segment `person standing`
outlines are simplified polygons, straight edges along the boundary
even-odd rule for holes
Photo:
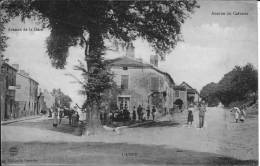
[[[143,119],[141,118],[142,114],[142,108],[140,104],[137,109],[138,119],[139,120]]]
[[[56,108],[55,107],[54,114],[53,123],[53,127],[55,127],[56,128],[58,124],[58,112]]]
[[[155,106],[153,106],[152,111],[152,116],[154,122],[156,110]]]
[[[59,124],[61,124],[62,119],[63,115],[63,111],[60,107],[59,110]]]
[[[146,113],[147,111],[147,120],[149,120],[150,116],[150,108],[148,104],[147,108]]]
[[[246,107],[246,105],[243,105],[240,112],[240,121],[243,122],[245,121],[246,111],[245,113]]]
[[[200,128],[204,127],[205,113],[206,111],[206,107],[203,102],[203,104],[201,103],[199,103],[199,109],[198,107],[199,111],[199,128]]]
[[[235,110],[235,121],[237,124],[239,119],[240,113],[240,109],[237,107],[232,108]]]
[[[135,121],[136,119],[136,110],[134,105],[132,115],[132,120]]]
[[[74,110],[70,109],[68,110],[69,124],[70,125],[71,125],[72,119],[73,111]]]

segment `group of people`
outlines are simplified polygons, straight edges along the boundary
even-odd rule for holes
[[[231,109],[231,112],[234,111],[235,122],[238,123],[240,120],[240,122],[244,122],[245,121],[247,105],[243,105],[239,107],[233,107],[235,108]],[[204,127],[205,115],[206,110],[206,106],[204,101],[202,101],[202,102],[198,104],[199,118],[199,128],[203,128]],[[192,104],[190,107],[189,105],[188,112],[187,123],[190,127],[191,126],[193,121],[194,121],[193,115],[193,111],[194,107]]]
[[[54,108],[53,115],[54,113],[53,120],[53,127],[57,127],[59,123],[60,126],[63,117],[64,117],[66,111],[66,113],[69,119],[69,123],[70,125],[75,124],[77,124],[79,121],[79,116],[78,112],[70,109],[68,110],[63,109],[65,108],[57,107],[58,108]]]
[[[125,107],[122,109],[117,110],[113,112],[112,110],[109,114],[109,116],[111,121],[127,121],[134,120],[132,121],[141,120],[139,121],[145,120],[149,120],[151,116],[154,121],[155,117],[156,109],[154,105],[152,108],[152,110],[150,110],[150,106],[147,106],[147,109],[144,109],[140,104],[137,108],[137,110],[135,106],[134,106],[131,114],[127,107]],[[146,115],[145,113],[146,111]]]
[[[235,121],[237,124],[240,120],[240,122],[244,122],[245,121],[246,113],[246,109],[247,109],[246,105],[242,105],[240,108],[236,107],[235,107],[230,111],[234,110],[235,112]]]
[[[145,111],[144,107],[143,109],[141,105],[139,105],[137,109],[138,120],[150,120],[150,116],[152,115],[152,120],[156,119],[155,118],[156,109],[154,105],[152,108],[152,110],[150,110],[150,106],[148,105]],[[133,114],[136,114],[135,107],[134,105]],[[146,111],[146,116],[145,114]],[[136,118],[135,116],[135,118],[134,121]]]
[[[205,115],[206,109],[206,105],[204,101],[203,101],[198,104],[199,118],[199,128],[203,128],[204,127]],[[188,109],[188,114],[187,123],[190,127],[191,126],[194,119],[193,116],[193,112],[194,106],[192,105],[190,105]]]

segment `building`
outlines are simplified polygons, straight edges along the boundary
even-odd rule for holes
[[[48,112],[49,110],[50,109],[54,107],[55,102],[55,98],[50,92],[45,89],[44,88],[43,92],[39,91],[38,98],[39,101],[38,108],[40,111],[41,112]]]
[[[186,88],[187,92],[187,102],[188,106],[190,104],[196,104],[198,103],[200,98],[199,95],[198,91],[190,86],[188,83],[184,82],[183,81],[180,85],[180,86],[184,86]]]
[[[40,111],[38,107],[38,82],[31,78],[28,73],[27,74],[24,70],[20,70],[16,75],[17,85],[17,87],[15,99],[17,107],[16,107],[18,114],[19,117],[34,115],[36,115],[40,113]],[[19,67],[20,66],[16,65],[17,69],[19,69]]]
[[[174,97],[173,101],[176,106],[177,106],[177,109],[186,109],[188,104],[187,103],[187,91],[185,87],[183,86],[178,85],[180,86],[175,86],[174,89]]]
[[[150,106],[155,106],[159,111],[163,113],[168,111],[173,108],[173,88],[175,84],[171,76],[167,73],[160,70],[152,64],[148,64],[143,62],[139,59],[135,59],[132,51],[129,52],[132,53],[128,56],[123,56],[115,59],[107,60],[108,68],[113,72],[114,76],[114,80],[119,88],[121,88],[121,92],[117,96],[117,107],[122,108],[127,107],[131,112],[134,106],[138,107],[139,104],[145,108],[149,105]]]
[[[17,70],[13,67],[7,63],[2,60],[2,57],[1,59],[1,64],[0,83],[0,89],[1,89],[0,93],[1,98],[0,102],[1,108],[1,120],[6,120],[17,117],[17,113],[15,111],[15,99],[16,81],[16,76]]]
[[[179,85],[174,87],[174,104],[180,109],[187,109],[189,104],[196,104],[198,103],[200,99],[198,91],[190,86],[190,85],[185,82],[183,82]]]

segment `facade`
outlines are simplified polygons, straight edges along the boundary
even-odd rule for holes
[[[55,102],[55,97],[49,92],[45,89],[42,91],[44,92],[40,92],[38,96],[39,100],[39,104],[38,107],[39,105],[38,109],[41,111],[39,112],[48,112],[48,110],[52,108],[54,106]]]
[[[2,61],[2,58],[1,61],[1,67],[0,80],[1,98],[0,102],[1,108],[1,120],[6,120],[17,117],[17,113],[15,111],[15,99],[16,81],[16,76],[17,70],[13,67],[7,63]]]
[[[174,104],[178,107],[176,108],[183,109],[187,109],[190,104],[196,104],[198,103],[200,99],[199,94],[196,89],[192,88],[190,85],[185,82],[183,82],[179,85],[174,87]]]
[[[187,91],[185,87],[183,86],[175,86],[174,89],[174,97],[173,101],[177,109],[186,109],[188,104],[186,103],[188,103],[187,100]]]
[[[29,74],[22,70],[20,70],[17,74],[16,76],[17,84],[16,96],[15,99],[17,107],[16,108],[19,115],[19,117],[26,116],[35,115],[40,113],[40,112],[38,108],[38,82],[37,82],[30,77]]]
[[[163,72],[154,66],[150,64],[143,63],[142,61],[136,59],[131,56],[125,56],[107,61],[110,70],[114,73],[114,80],[119,88],[121,88],[121,93],[117,97],[117,102],[118,108],[122,108],[127,107],[130,113],[135,105],[136,109],[140,104],[145,109],[149,104],[150,108],[155,105],[159,111],[163,113],[168,111],[173,108],[173,93],[174,81],[168,73]]]
[[[187,92],[187,100],[188,104],[197,104],[199,101],[199,94],[197,90],[191,87],[188,83],[184,82],[183,83],[182,81],[181,86],[184,86],[186,88]]]

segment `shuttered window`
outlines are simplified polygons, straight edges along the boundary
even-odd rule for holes
[[[154,91],[158,91],[159,89],[159,78],[157,77],[151,77],[151,90]]]
[[[121,78],[121,88],[124,89],[128,89],[129,76],[127,75],[122,75]]]

